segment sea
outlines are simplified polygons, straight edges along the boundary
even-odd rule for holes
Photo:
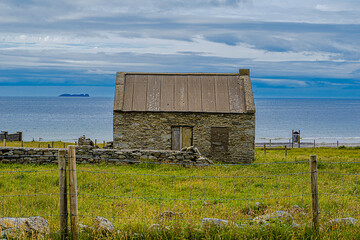
[[[12,133],[23,131],[23,140],[28,141],[76,141],[78,137],[83,135],[99,142],[112,140],[112,124],[113,98],[109,97],[70,98],[58,97],[0,97],[0,130]],[[338,141],[342,143],[360,143],[360,99],[263,99],[257,98],[255,102],[256,108],[256,131],[255,142],[263,142],[272,141],[286,142],[291,138],[292,130],[299,131],[303,141],[313,141],[331,143]]]

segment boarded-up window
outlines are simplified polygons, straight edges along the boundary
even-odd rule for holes
[[[175,126],[173,127],[172,128],[172,150],[179,150],[185,147],[187,147],[192,146],[193,140],[193,131],[192,127],[184,126]]]
[[[228,151],[229,133],[229,128],[225,127],[212,127],[211,130],[211,151],[214,152],[226,152]]]

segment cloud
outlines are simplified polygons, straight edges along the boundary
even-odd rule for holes
[[[285,79],[266,79],[258,78],[254,78],[251,80],[255,83],[262,83],[262,84],[274,87],[307,87],[310,85],[305,81],[301,80]]]
[[[359,81],[360,44],[358,40],[360,36],[360,2],[352,0],[341,2],[333,0],[315,2],[307,0],[301,2],[280,0],[269,1],[233,0],[176,0],[172,1],[160,0],[147,1],[143,0],[61,0],[57,1],[37,0],[2,0],[0,4],[0,71],[3,75],[0,84],[51,85],[61,84],[66,85],[112,85],[115,71],[236,72],[238,68],[249,68],[257,86],[310,88],[314,86],[355,87],[348,80]],[[348,79],[341,86],[341,79]],[[317,79],[322,79],[322,86]]]

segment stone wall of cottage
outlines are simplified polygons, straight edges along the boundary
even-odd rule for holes
[[[145,162],[159,162],[189,165],[195,164],[204,165],[212,164],[211,161],[201,156],[193,147],[182,151],[156,150],[128,150],[106,149],[101,149],[88,146],[76,146],[76,157],[77,163],[102,163],[118,165],[125,164],[131,164]],[[27,148],[5,147],[0,147],[0,163],[38,164],[57,164],[58,148]]]
[[[254,161],[255,120],[255,114],[222,114],[200,113],[169,113],[163,112],[159,113],[153,112],[114,112],[114,125],[113,134],[114,146],[120,149],[158,149],[171,150],[171,126],[193,126],[193,145],[198,148],[202,155],[217,162],[232,163],[237,163],[242,162],[249,163]],[[211,127],[229,127],[229,133],[228,152],[215,153],[211,151]]]

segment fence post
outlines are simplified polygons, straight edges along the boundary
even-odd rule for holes
[[[59,178],[59,190],[60,210],[60,228],[61,238],[62,240],[67,239],[68,231],[68,224],[67,219],[68,215],[67,208],[67,195],[66,174],[66,150],[59,150],[58,153]]]
[[[311,186],[312,206],[312,213],[313,217],[312,218],[313,224],[313,228],[316,230],[318,230],[319,226],[319,201],[318,196],[319,198],[318,191],[317,171],[317,156],[315,155],[311,155],[310,158],[310,162],[311,182]]]
[[[271,139],[269,139],[269,147],[271,147]]]
[[[339,141],[337,139],[337,149],[339,149]]]
[[[263,152],[266,157],[266,144],[264,144],[263,148]]]
[[[70,206],[70,211],[71,229],[72,239],[74,240],[78,240],[79,235],[78,214],[77,193],[77,189],[76,168],[76,163],[75,146],[68,146],[69,164],[69,174]]]
[[[285,144],[285,157],[287,157],[287,146]]]
[[[6,147],[6,139],[3,139],[3,146]]]
[[[54,142],[52,140],[52,144],[51,145],[53,149],[54,147]]]
[[[314,140],[314,143],[313,148],[316,148],[315,142],[315,138]]]
[[[21,141],[21,147],[23,147],[23,141]]]

